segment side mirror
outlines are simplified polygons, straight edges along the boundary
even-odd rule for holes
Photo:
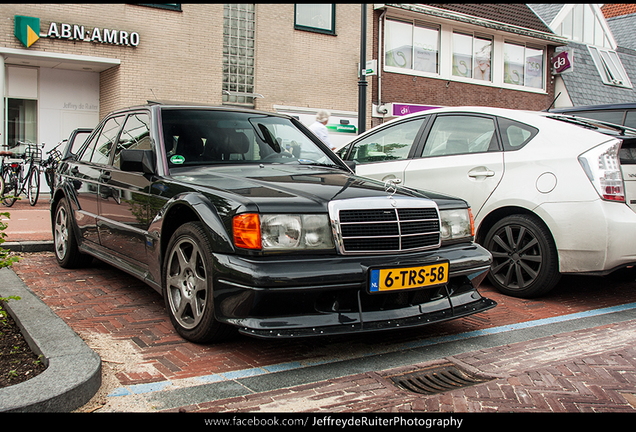
[[[155,159],[153,150],[129,149],[122,149],[120,153],[120,168],[122,171],[137,172],[142,172],[145,174],[155,174]]]

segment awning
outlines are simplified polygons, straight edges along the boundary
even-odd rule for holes
[[[4,58],[4,63],[7,64],[33,66],[71,70],[99,72],[121,64],[119,59],[59,53],[30,50],[7,48],[0,47],[0,53]]]

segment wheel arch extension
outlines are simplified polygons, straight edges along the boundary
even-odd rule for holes
[[[211,202],[206,198],[199,194],[193,193],[176,197],[169,203],[162,218],[160,242],[161,248],[161,256],[165,257],[168,244],[172,236],[179,226],[189,222],[194,222],[198,221],[202,223],[209,236],[214,251],[219,252],[234,252],[233,244],[222,221]]]
[[[51,226],[54,227],[55,217],[55,211],[58,205],[61,200],[66,198],[71,206],[71,211],[73,211],[79,207],[73,195],[66,190],[68,184],[64,183],[58,186],[51,197],[50,204],[50,210]],[[75,233],[79,236],[79,231]],[[73,225],[74,229],[75,229],[74,223]]]

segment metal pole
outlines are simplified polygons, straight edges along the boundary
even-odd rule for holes
[[[359,86],[359,96],[358,119],[358,134],[363,133],[366,129],[366,92],[367,88],[366,75],[366,38],[367,16],[367,5],[362,3],[361,14],[361,31],[360,54],[360,70],[358,86]]]

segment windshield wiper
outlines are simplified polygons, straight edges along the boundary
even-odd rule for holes
[[[565,122],[574,124],[591,129],[599,129],[598,127],[593,124],[578,118],[563,116],[559,116],[551,115],[546,117]]]
[[[613,129],[619,132],[620,135],[626,135],[627,132],[631,135],[636,134],[636,129],[629,127],[607,122],[599,120],[589,119],[584,119],[580,117],[558,116],[547,116],[550,118],[580,125],[588,128],[597,130],[601,128]]]
[[[322,167],[335,168],[344,170],[345,168],[339,164],[333,163],[332,164],[326,163],[317,162],[309,159],[299,159],[298,158],[297,163],[301,165],[308,165]]]

